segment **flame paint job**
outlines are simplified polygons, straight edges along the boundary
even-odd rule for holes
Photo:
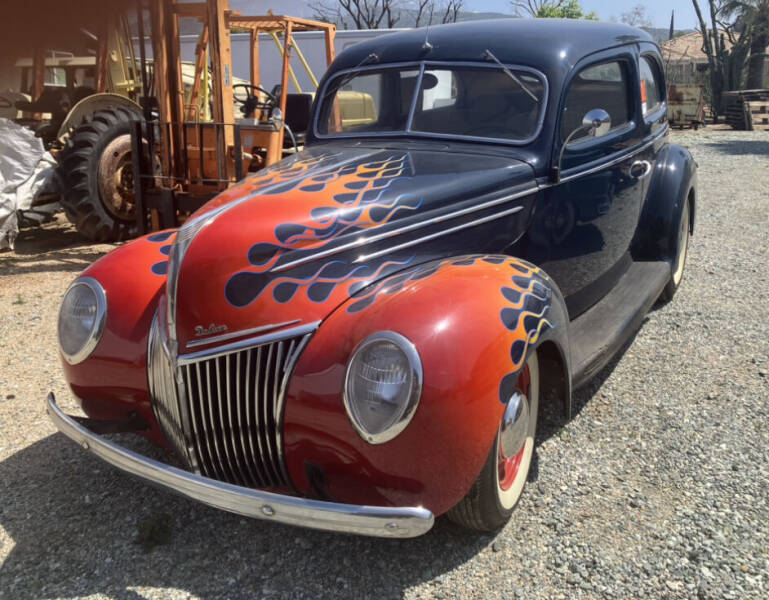
[[[559,291],[543,272],[523,261],[503,256],[471,256],[455,259],[436,261],[404,271],[361,291],[327,319],[303,353],[289,387],[285,415],[284,436],[291,479],[302,493],[324,493],[333,499],[372,504],[422,504],[438,514],[448,509],[465,494],[486,458],[505,405],[499,401],[517,372],[535,342],[554,338],[555,331],[565,329],[565,313]],[[340,399],[347,361],[358,342],[375,331],[389,329],[406,336],[415,345],[423,362],[424,382],[420,404],[411,423],[398,437],[382,445],[369,445],[353,430]]]
[[[246,330],[258,322],[283,322],[299,318],[306,322],[321,320],[363,287],[408,267],[440,257],[444,252],[438,243],[413,251],[389,252],[359,264],[360,249],[355,248],[318,258],[319,252],[332,252],[369,234],[414,225],[432,232],[429,219],[460,206],[472,207],[477,192],[500,194],[500,185],[514,190],[525,184],[531,190],[531,168],[519,162],[505,159],[458,154],[442,156],[434,152],[332,147],[303,151],[266,174],[248,179],[225,194],[238,190],[238,196],[207,226],[201,229],[185,254],[178,281],[177,333],[181,350],[193,339],[194,326],[206,322],[225,323],[230,331]],[[506,222],[513,235],[524,228],[526,209]],[[423,235],[419,228],[385,243],[393,244]],[[205,214],[220,197],[198,214]],[[489,249],[482,244],[477,251]]]

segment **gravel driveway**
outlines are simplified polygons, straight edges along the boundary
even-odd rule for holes
[[[243,519],[157,491],[101,463],[55,431],[42,410],[45,393],[54,389],[65,407],[74,406],[61,373],[55,338],[57,306],[68,281],[111,246],[88,246],[64,223],[21,233],[15,254],[0,254],[0,598],[403,598],[572,598],[577,597],[766,598],[769,591],[769,319],[769,132],[700,131],[674,134],[675,141],[690,147],[701,167],[698,221],[683,286],[672,303],[651,313],[630,346],[589,385],[576,393],[574,420],[543,430],[528,487],[510,524],[496,536],[465,533],[441,517],[430,534],[410,541],[379,540],[320,533]]]

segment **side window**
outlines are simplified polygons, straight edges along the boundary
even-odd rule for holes
[[[579,127],[585,114],[594,109],[604,109],[610,116],[612,129],[623,126],[629,122],[631,113],[629,104],[628,79],[624,63],[613,61],[591,66],[584,69],[573,79],[566,98],[561,129],[561,139],[565,140],[571,132]],[[581,132],[572,137],[572,142],[582,139],[587,135]]]
[[[641,92],[641,97],[643,112],[644,116],[656,110],[660,105],[662,101],[661,85],[658,68],[654,60],[647,57],[642,57],[640,62]]]

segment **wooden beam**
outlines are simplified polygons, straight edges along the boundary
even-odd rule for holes
[[[208,68],[207,62],[208,34],[208,26],[206,22],[199,37],[195,52],[196,59],[195,62],[195,71],[194,78],[189,100],[189,105],[187,113],[187,120],[192,120],[197,113],[199,121],[201,116],[197,108],[200,89],[203,76],[203,70]]]
[[[281,83],[281,95],[279,101],[279,106],[284,119],[286,112],[286,105],[288,86],[288,78],[292,40],[292,23],[288,21],[284,35],[283,61]],[[284,127],[282,127],[277,138],[278,147],[282,149],[284,133]]]
[[[96,62],[96,89],[97,93],[104,93],[108,91],[108,59],[109,19],[106,15],[101,20],[101,26],[98,36],[98,40]]]
[[[170,95],[168,89],[168,82],[165,76],[168,68],[168,58],[166,38],[164,34],[167,15],[164,10],[164,3],[160,1],[153,1],[148,3],[151,23],[151,34],[154,78],[154,85],[155,95],[158,103],[159,119],[161,124],[171,121]],[[164,127],[160,127],[160,163],[164,168],[168,165],[171,149],[170,141],[165,134]],[[168,183],[164,181],[164,186]]]
[[[195,3],[188,3],[176,4],[174,8],[174,13],[180,17],[201,18],[205,18],[207,14],[207,4],[204,2],[197,2]]]
[[[232,85],[231,48],[230,36],[226,21],[225,12],[229,9],[228,0],[207,0],[212,72],[213,78],[213,95],[214,121],[225,124],[222,139],[222,145],[219,149],[220,155],[227,166],[226,178],[234,177],[234,161],[229,159],[230,155],[230,150],[234,145],[234,105]]]
[[[231,44],[224,13],[228,8],[228,0],[208,0],[208,16],[214,95],[214,122],[233,124],[234,118],[231,65]],[[230,129],[226,137],[228,146],[233,144],[233,134]]]
[[[31,95],[33,102],[37,101],[44,90],[45,80],[45,48],[38,46],[36,46],[34,51],[32,73]]]

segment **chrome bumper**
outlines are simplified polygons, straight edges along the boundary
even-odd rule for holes
[[[419,507],[392,507],[360,506],[305,499],[242,487],[196,475],[138,454],[115,444],[81,425],[57,406],[54,395],[50,393],[47,398],[47,412],[58,429],[67,436],[105,461],[125,471],[168,490],[217,508],[245,516],[316,529],[380,537],[407,538],[419,536],[431,529],[435,518],[429,510]]]

